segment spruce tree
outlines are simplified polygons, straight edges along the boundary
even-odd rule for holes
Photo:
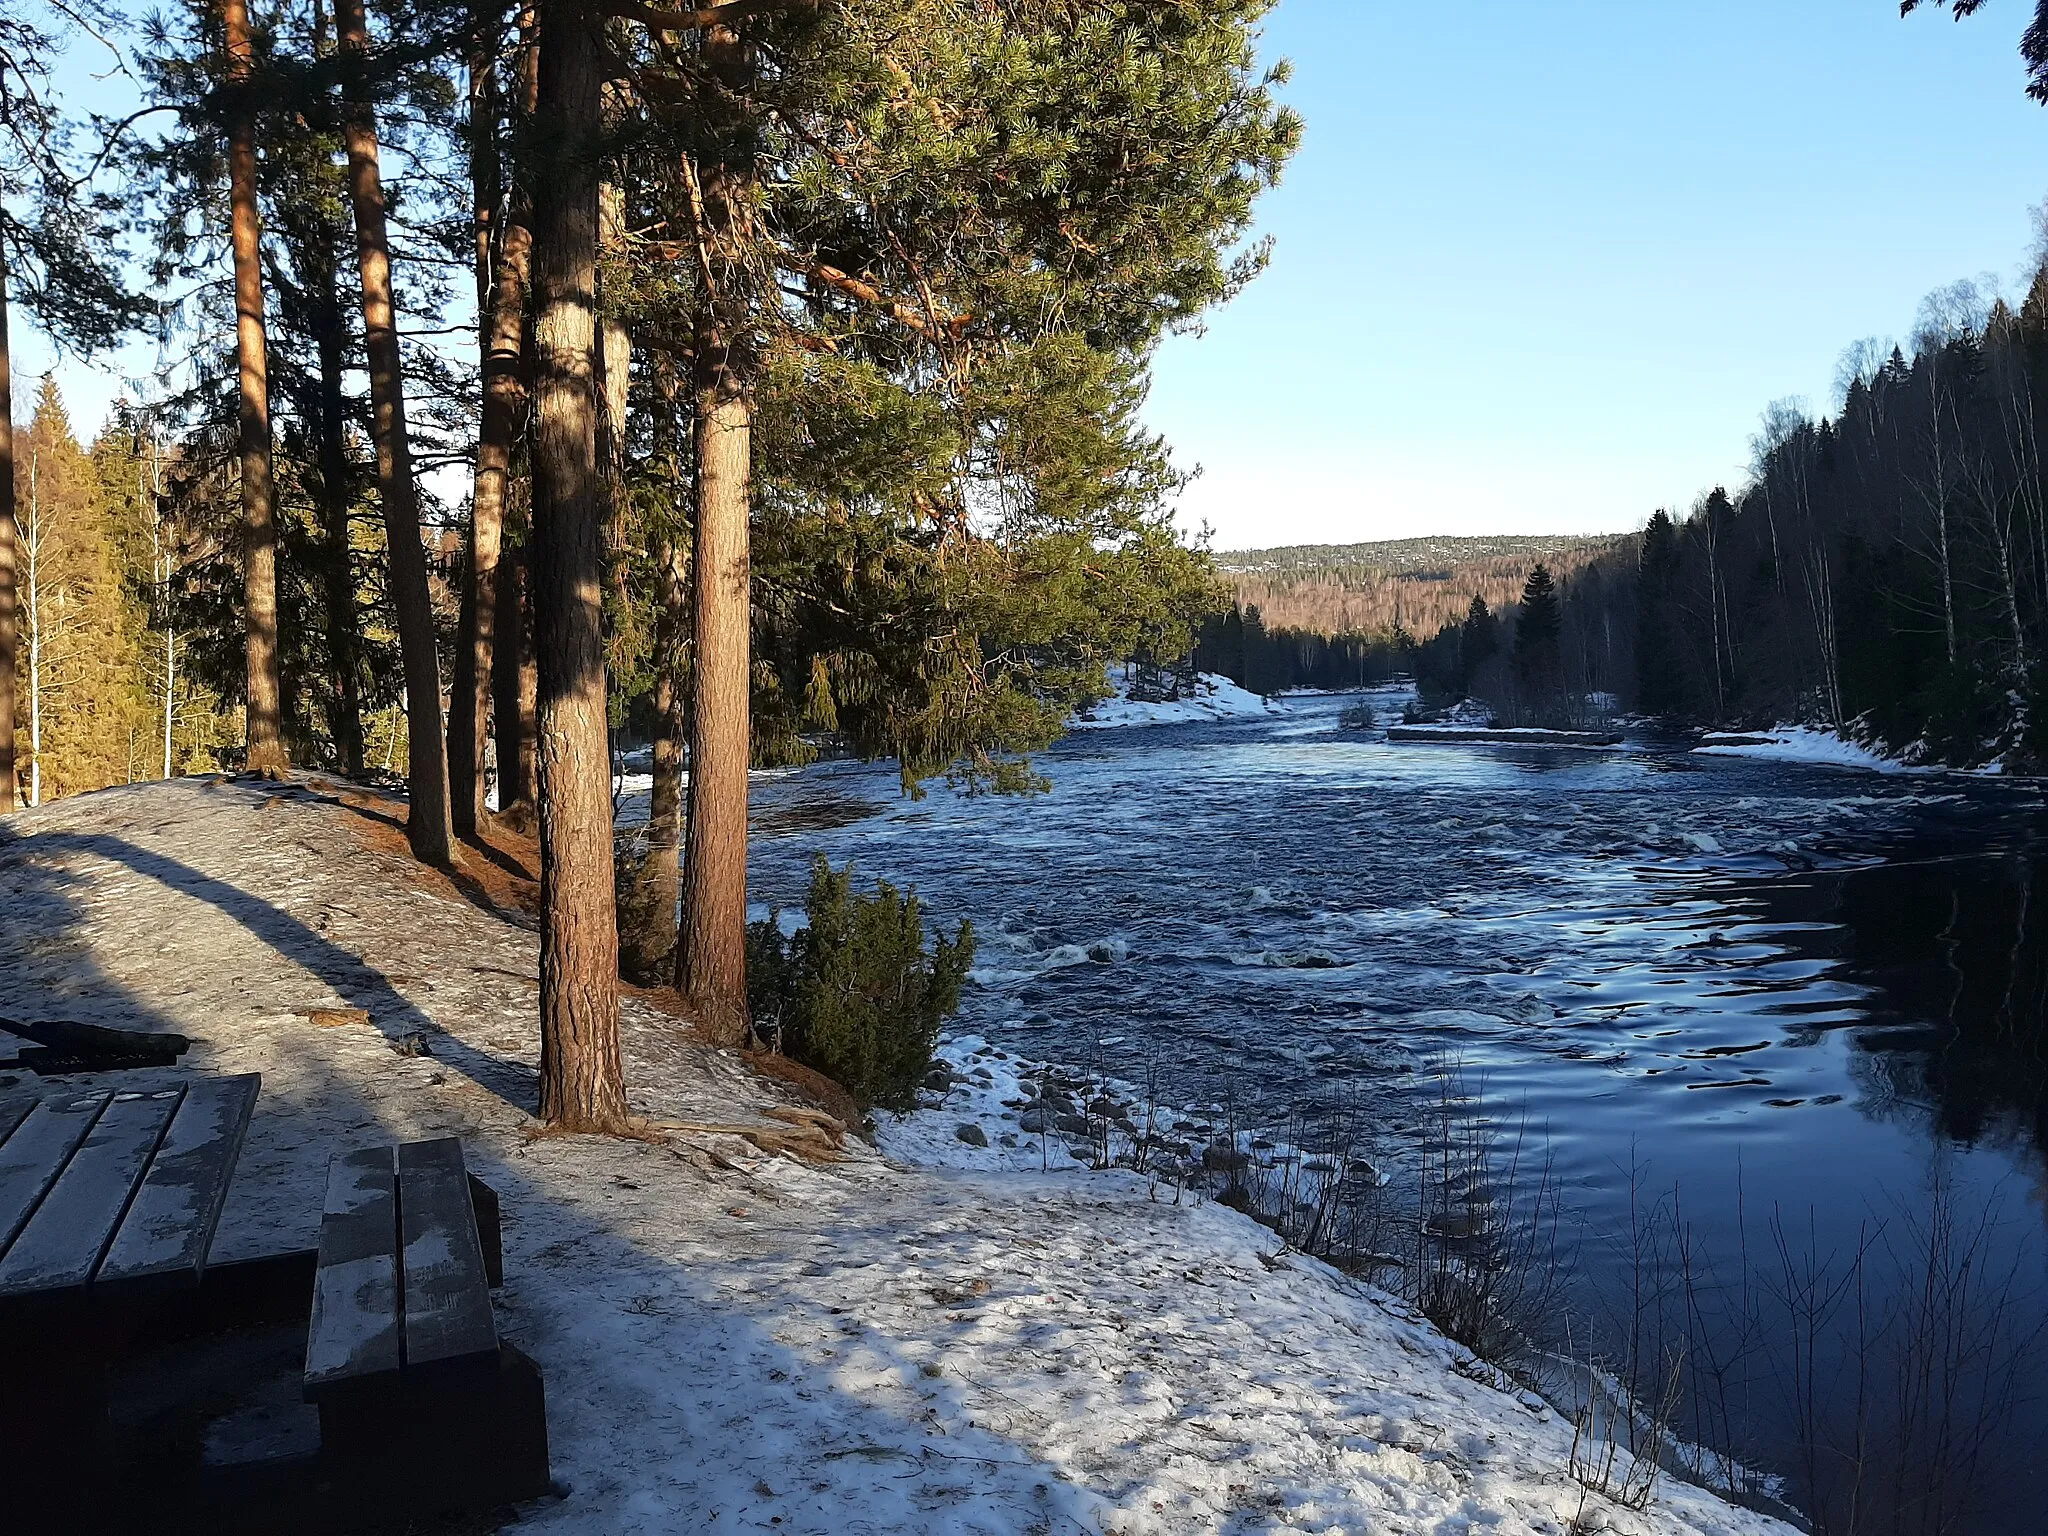
[[[1469,694],[1484,668],[1499,651],[1498,625],[1482,595],[1474,593],[1459,634],[1459,688],[1461,693]]]
[[[1684,687],[1673,629],[1674,580],[1679,558],[1676,524],[1662,508],[1654,514],[1643,532],[1637,578],[1637,708],[1648,715],[1678,714],[1684,703]]]
[[[1554,580],[1546,565],[1539,563],[1532,569],[1522,592],[1516,635],[1516,657],[1533,659],[1555,651],[1560,639],[1562,627],[1562,611]]]
[[[1521,688],[1525,715],[1537,723],[1550,723],[1561,715],[1563,681],[1561,648],[1562,610],[1554,580],[1546,565],[1538,563],[1532,570],[1523,589],[1517,621],[1515,643],[1515,669]]]

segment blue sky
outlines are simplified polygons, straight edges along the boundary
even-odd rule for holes
[[[1923,293],[1987,271],[2009,291],[2030,267],[2035,209],[2048,194],[2048,110],[2026,100],[2017,43],[2032,5],[1998,0],[1966,23],[1929,9],[1902,20],[1892,0],[1283,0],[1267,23],[1267,52],[1296,66],[1287,98],[1307,120],[1306,144],[1260,213],[1278,243],[1272,268],[1199,336],[1167,343],[1147,417],[1203,475],[1183,498],[1183,522],[1213,524],[1217,548],[1454,533],[1621,530],[1741,473],[1758,415],[1771,399],[1798,395],[1827,410],[1837,356],[1860,336],[1906,336]]]
[[[1217,548],[1454,533],[1621,530],[1741,473],[1758,415],[1771,399],[1797,395],[1826,410],[1837,356],[1858,337],[1906,335],[1923,293],[1986,271],[2009,290],[2022,284],[2034,241],[2034,210],[2048,194],[2048,111],[2027,101],[2016,43],[2031,5],[1999,0],[1965,24],[1932,10],[1902,20],[1889,0],[1284,0],[1267,22],[1266,52],[1296,65],[1286,97],[1307,119],[1306,145],[1259,213],[1278,243],[1272,269],[1196,337],[1173,338],[1162,351],[1147,418],[1201,474],[1182,500],[1184,526],[1212,525]],[[120,384],[116,376],[63,365],[58,374],[82,428],[99,422]],[[17,394],[25,410],[49,352],[32,334],[17,338]],[[147,372],[154,352],[136,347],[118,367]]]

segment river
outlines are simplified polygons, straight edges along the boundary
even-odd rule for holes
[[[1041,757],[1050,792],[1025,798],[965,794],[944,786],[908,800],[890,768],[834,762],[755,783],[754,901],[797,907],[814,853],[918,891],[934,923],[973,920],[980,952],[957,1025],[1033,1058],[1094,1064],[1193,1104],[1229,1095],[1271,1117],[1338,1098],[1369,1107],[1385,1156],[1424,1122],[1447,1062],[1494,1123],[1540,1149],[1579,1308],[1608,1340],[1644,1332],[1644,1267],[1656,1268],[1659,1325],[1687,1354],[1680,1428],[1770,1471],[1830,1531],[2047,1530],[2048,1473],[2020,1448],[2048,1436],[2048,1413],[2029,1379],[2007,1379],[2048,1318],[2042,1214],[2048,906],[2031,895],[2048,862],[2041,792],[2032,785],[1700,756],[1683,741],[1633,737],[1618,751],[1394,743],[1339,721],[1358,698],[1287,698],[1265,719],[1080,733]]]

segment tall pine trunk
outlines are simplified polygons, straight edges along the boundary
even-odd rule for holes
[[[0,813],[12,812],[18,804],[15,740],[17,645],[15,554],[17,546],[13,457],[14,453],[11,384],[11,348],[7,292],[8,274],[4,241],[0,241]]]
[[[618,965],[601,594],[604,499],[598,457],[596,286],[602,71],[596,19],[569,0],[544,0],[541,11],[539,96],[535,142],[546,147],[549,163],[535,185],[534,231],[535,363],[532,406],[533,538],[531,559],[539,678],[539,816],[541,859],[541,1117],[560,1129],[605,1132],[626,1128],[626,1111],[618,1020]]]
[[[537,674],[532,657],[531,585],[527,573],[527,548],[503,550],[497,569],[496,630],[492,669],[493,711],[500,815],[522,806],[531,811],[536,793]]]
[[[684,677],[690,630],[687,547],[677,525],[661,528],[654,553],[659,599],[654,636],[652,704],[655,718],[646,854],[637,871],[630,923],[626,934],[627,974],[640,978],[674,974],[678,939],[679,859],[682,823],[682,763],[686,723]],[[667,357],[657,353],[650,360],[655,386],[664,400],[663,421],[678,420],[682,383]]]
[[[655,719],[646,857],[639,867],[633,904],[637,921],[628,934],[628,973],[636,977],[675,973],[678,938],[679,863],[683,801],[682,768],[687,719],[685,682],[691,623],[688,578],[688,547],[679,521],[661,530],[654,556],[660,598],[654,636],[652,701]],[[683,383],[666,354],[650,357],[654,385],[664,401],[662,422],[680,421]]]
[[[747,281],[739,228],[747,200],[748,166],[723,162],[706,165],[701,177],[705,227],[699,230],[713,284],[701,302],[694,335],[695,445],[692,692],[689,783],[678,983],[698,1009],[701,1023],[714,1043],[740,1046],[750,1037],[745,960],[748,770],[750,755],[750,590],[751,348],[742,285]],[[705,31],[705,61],[728,87],[744,87],[746,70],[742,46],[729,28],[715,25]]]
[[[501,631],[517,626],[517,610],[501,618],[499,573],[513,454],[526,404],[523,356],[526,300],[532,242],[530,204],[522,180],[515,172],[508,195],[501,195],[494,48],[481,41],[472,62],[472,135],[472,167],[477,209],[482,406],[473,488],[468,570],[464,592],[464,623],[456,658],[449,728],[451,790],[455,798],[455,825],[460,832],[474,832],[485,801],[483,768],[489,733],[495,658]],[[509,794],[508,755],[500,745],[498,770],[501,808],[531,793]],[[531,99],[522,99],[520,106],[530,113]]]
[[[488,715],[489,639],[493,629],[496,565],[501,522],[484,507],[484,439],[480,424],[464,567],[459,596],[459,615],[450,684],[450,701],[446,725],[452,826],[459,837],[475,833],[483,808]],[[491,362],[495,252],[500,238],[502,220],[494,25],[486,15],[476,14],[468,63],[468,143],[472,196],[473,270],[477,309],[480,376],[487,376]],[[479,622],[484,627],[484,663],[479,667]]]
[[[309,286],[315,287],[315,340],[319,371],[319,416],[317,421],[318,505],[326,547],[326,565],[323,575],[329,660],[335,689],[331,728],[343,772],[358,778],[365,768],[357,599],[351,540],[352,481],[346,439],[347,408],[343,382],[348,338],[335,266],[330,262],[310,275]]]
[[[408,840],[421,861],[445,867],[455,859],[438,669],[426,563],[422,545],[406,418],[400,348],[396,325],[375,113],[369,97],[366,70],[369,42],[363,0],[336,0],[337,33],[346,65],[344,131],[355,220],[380,489],[405,679],[408,735]]]
[[[654,636],[655,672],[652,694],[655,723],[646,857],[639,869],[635,904],[641,923],[632,936],[631,970],[636,974],[652,975],[673,964],[678,937],[679,859],[682,825],[682,761],[686,723],[684,673],[690,623],[687,557],[681,540],[665,536],[656,552],[661,605]]]
[[[246,768],[267,774],[281,774],[289,765],[283,741],[276,577],[277,530],[267,360],[267,342],[253,106],[253,44],[246,0],[225,0],[223,18],[230,79],[239,91],[229,141],[231,224],[239,371],[239,447],[243,512],[246,685]]]

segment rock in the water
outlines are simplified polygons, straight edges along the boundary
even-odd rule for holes
[[[1228,1142],[1215,1142],[1204,1148],[1202,1155],[1203,1168],[1213,1171],[1233,1172],[1243,1168],[1251,1161],[1247,1155],[1237,1150]]]
[[[939,1091],[947,1091],[953,1084],[953,1075],[949,1068],[939,1065],[929,1070],[924,1079],[924,1086],[928,1089]]]
[[[958,1140],[972,1147],[985,1148],[989,1145],[986,1133],[979,1124],[970,1122],[959,1125],[955,1133]]]

